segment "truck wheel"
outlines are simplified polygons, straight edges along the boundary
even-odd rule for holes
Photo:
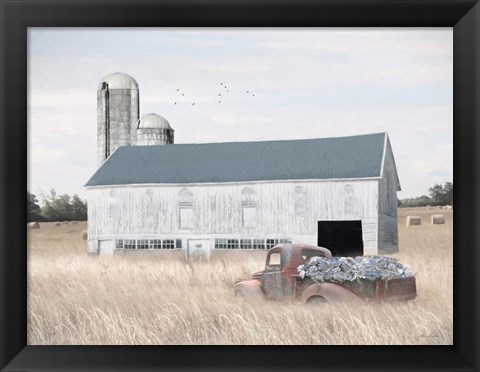
[[[306,302],[307,304],[312,305],[319,305],[328,303],[328,302],[324,297],[320,296],[313,296],[309,298],[308,299]]]

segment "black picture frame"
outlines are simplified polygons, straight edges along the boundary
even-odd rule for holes
[[[236,370],[281,371],[285,370],[420,371],[476,371],[479,367],[479,226],[479,175],[480,27],[480,4],[475,0],[389,0],[269,1],[265,0],[229,1],[202,0],[196,1],[62,1],[48,0],[26,1],[0,0],[1,47],[0,186],[0,261],[1,266],[0,367],[2,371],[85,371]],[[173,26],[246,27],[454,27],[454,162],[455,202],[454,245],[454,344],[450,346],[395,347],[341,346],[307,346],[287,347],[237,346],[233,347],[139,346],[27,346],[26,312],[27,274],[25,188],[27,180],[27,27],[90,27],[169,27]]]

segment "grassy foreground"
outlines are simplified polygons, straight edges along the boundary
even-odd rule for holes
[[[130,345],[167,344],[453,344],[453,211],[447,210],[411,208],[399,210],[399,229],[400,253],[395,255],[416,272],[418,299],[408,303],[375,305],[367,304],[353,308],[343,305],[310,306],[295,302],[251,304],[233,296],[231,289],[233,281],[238,278],[249,278],[252,272],[264,267],[265,252],[228,252],[215,255],[210,261],[190,264],[175,252],[130,252],[108,257],[88,256],[82,234],[86,224],[56,226],[44,223],[39,230],[28,230],[28,343],[32,345],[63,344],[126,344]],[[405,227],[405,216],[410,215],[422,215],[422,226]],[[446,214],[446,225],[430,225],[430,214]]]

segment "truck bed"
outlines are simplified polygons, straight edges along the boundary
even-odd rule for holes
[[[351,282],[347,281],[342,283],[329,282],[340,286],[350,291],[362,299],[369,301],[387,302],[394,301],[404,301],[416,299],[416,281],[414,276],[406,278],[397,278],[386,281],[379,279],[374,281],[363,279],[359,279]],[[316,282],[309,278],[303,278],[296,276],[298,282],[297,287],[302,290]]]

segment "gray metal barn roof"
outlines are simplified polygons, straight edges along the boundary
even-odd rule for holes
[[[234,182],[250,181],[308,179],[334,179],[376,177],[380,176],[386,133],[332,138],[274,141],[214,143],[196,144],[180,144],[153,146],[126,146],[118,148],[97,171],[85,186],[164,183],[168,184]]]

